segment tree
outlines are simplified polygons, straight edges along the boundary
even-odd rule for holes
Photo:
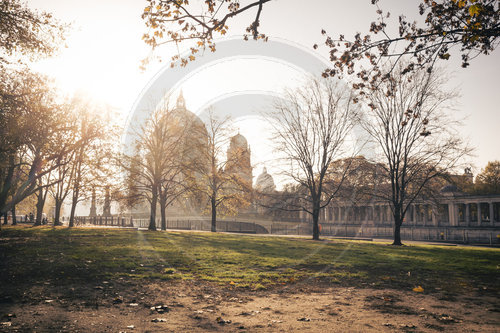
[[[337,39],[328,37],[324,43],[330,48],[330,58],[335,66],[325,71],[324,76],[333,76],[345,71],[352,74],[356,70],[362,84],[373,83],[387,79],[387,74],[380,71],[380,58],[391,58],[409,55],[414,61],[407,63],[407,71],[417,67],[432,66],[437,59],[450,59],[449,50],[456,46],[460,47],[463,67],[467,67],[470,60],[481,54],[487,55],[496,48],[500,34],[499,17],[500,4],[495,0],[423,0],[418,7],[419,14],[425,18],[423,25],[418,25],[414,22],[409,22],[403,14],[399,18],[399,35],[389,36],[386,21],[391,13],[384,13],[377,5],[378,21],[370,23],[369,34],[362,36],[360,32],[355,35],[353,40],[347,40],[343,34]],[[196,41],[195,46],[191,47],[191,55],[179,60],[183,66],[195,59],[195,54],[206,47],[215,52],[214,34],[225,35],[229,29],[230,20],[252,10],[256,11],[255,18],[245,31],[255,39],[266,39],[266,35],[259,32],[260,20],[264,5],[271,0],[253,0],[244,2],[236,0],[221,1],[211,0],[195,6],[184,0],[149,0],[142,17],[150,31],[143,35],[143,40],[154,49],[162,44],[173,42],[177,44],[187,41]],[[371,65],[368,69],[356,69],[355,65],[363,63],[363,59],[368,59]],[[180,58],[178,54],[172,57],[172,64]],[[380,0],[371,0],[372,4],[377,4]],[[328,34],[322,29],[323,36]]]
[[[390,79],[384,82],[378,89],[366,97],[369,102],[370,109],[362,117],[361,124],[376,144],[380,153],[380,165],[384,167],[384,174],[388,176],[385,182],[388,186],[380,186],[376,195],[390,203],[395,224],[393,245],[401,245],[400,229],[409,206],[428,188],[437,177],[442,176],[458,167],[460,160],[470,152],[456,128],[459,123],[446,115],[445,111],[455,95],[442,89],[446,77],[435,71],[429,73],[422,70],[413,72],[410,76],[404,74],[406,66],[401,62],[392,73]]]
[[[48,183],[51,178],[50,173],[43,177],[38,179],[37,191],[35,192],[36,202],[36,206],[35,221],[34,225],[37,226],[42,225],[42,220],[43,212],[49,191],[50,186],[43,186]]]
[[[270,119],[275,129],[275,139],[277,151],[282,152],[284,161],[287,165],[287,169],[282,172],[308,192],[296,205],[295,209],[304,211],[312,215],[313,225],[313,240],[319,240],[319,218],[321,210],[328,205],[335,196],[342,184],[342,180],[336,187],[328,187],[324,185],[329,177],[330,167],[333,161],[345,154],[345,139],[354,125],[353,118],[356,112],[350,91],[337,82],[330,80],[320,81],[311,79],[304,87],[295,91],[287,91],[285,99],[275,105],[275,111],[270,115]]]
[[[229,21],[240,14],[252,10],[256,11],[254,19],[246,29],[247,34],[243,38],[248,39],[248,33],[255,39],[267,39],[264,34],[259,33],[260,17],[264,4],[272,0],[254,0],[250,1],[228,0],[208,0],[201,3],[190,4],[189,0],[147,0],[142,17],[150,32],[144,34],[142,39],[154,49],[162,44],[169,43],[179,44],[185,41],[193,41],[197,43],[191,47],[191,53],[188,57],[180,59],[182,66],[195,59],[195,54],[207,48],[213,52],[217,49],[213,39],[217,35],[225,35],[229,28]],[[171,58],[172,62],[179,60],[180,55],[176,55]],[[142,65],[148,64],[147,58]]]
[[[39,13],[28,8],[25,4],[18,0],[2,0],[0,3],[0,28],[2,32],[0,35],[0,48],[3,52],[3,56],[0,56],[0,66],[3,66],[11,62],[7,57],[22,55],[28,55],[34,58],[41,55],[50,56],[57,50],[61,42],[63,42],[69,26],[61,24],[59,21],[53,18],[52,14],[44,12]]]
[[[482,194],[500,194],[500,161],[490,161],[482,171],[476,177],[475,192]]]
[[[32,134],[40,129],[45,130],[52,124],[51,113],[35,113],[36,104],[43,100],[40,94],[47,88],[47,79],[32,73],[25,69],[18,70],[8,69],[22,63],[20,56],[29,56],[33,59],[42,55],[47,56],[53,54],[64,39],[68,26],[62,25],[48,13],[38,13],[31,10],[18,0],[3,0],[0,4],[0,49],[2,54],[0,58],[0,193],[0,213],[5,213],[25,198],[37,191],[36,187],[40,178],[50,171],[45,166],[46,158],[51,161],[55,156],[30,155],[32,165],[19,155],[25,154],[28,145],[36,140]],[[16,62],[15,56],[19,57]]]
[[[69,221],[69,227],[73,227],[76,209],[78,203],[89,198],[96,187],[102,187],[101,183],[109,185],[113,177],[114,170],[112,170],[111,156],[115,156],[115,151],[118,134],[118,129],[111,118],[108,110],[101,112],[106,108],[103,106],[98,106],[86,101],[80,96],[75,96],[70,103],[70,107],[77,117],[77,121],[73,135],[76,139],[78,144],[75,148],[75,154],[72,161],[73,167],[73,175],[70,183],[71,191],[71,207]]]
[[[63,158],[70,150],[70,146],[65,142],[57,143],[55,138],[67,129],[63,124],[62,108],[56,102],[55,93],[46,77],[34,74],[27,71],[9,72],[3,72],[0,105],[0,162],[0,209],[2,213],[10,210],[13,206],[38,190],[38,186],[49,186],[53,184],[43,184],[38,181],[59,166]]]
[[[331,163],[329,175],[326,181],[326,186],[336,188],[341,184],[337,197],[342,200],[350,201],[355,204],[360,201],[369,201],[373,199],[376,194],[387,178],[385,172],[385,168],[379,163],[374,163],[363,156],[356,156],[354,157],[344,158],[336,160]]]
[[[238,209],[249,204],[247,195],[250,191],[251,185],[239,175],[233,171],[241,165],[242,155],[237,152],[231,155],[228,153],[227,158],[223,158],[224,154],[223,150],[228,142],[231,130],[230,123],[230,118],[218,118],[211,108],[208,113],[207,126],[197,126],[198,133],[197,137],[201,140],[205,139],[207,141],[195,144],[201,146],[200,154],[190,161],[190,163],[185,165],[187,183],[192,193],[199,194],[208,199],[208,203],[211,215],[211,231],[216,233],[216,226],[218,213],[233,214],[237,213]]]
[[[132,206],[145,199],[150,203],[150,217],[149,230],[156,230],[157,204],[161,204],[162,228],[166,230],[166,220],[165,209],[180,193],[179,177],[181,169],[181,156],[183,147],[184,133],[190,130],[190,126],[182,126],[181,120],[176,117],[173,109],[169,106],[167,97],[165,105],[155,111],[149,122],[141,129],[136,142],[136,149],[133,155],[122,156],[118,162],[128,173],[127,185],[129,193],[127,198],[130,205]]]
[[[348,40],[341,34],[337,40],[327,36],[325,43],[330,49],[330,58],[334,66],[324,72],[324,76],[333,76],[343,73],[352,74],[356,73],[358,80],[353,86],[358,89],[370,88],[376,90],[380,82],[390,79],[390,72],[403,56],[408,56],[402,74],[421,68],[426,68],[431,71],[437,59],[447,60],[451,57],[450,50],[455,47],[459,47],[462,60],[462,67],[467,67],[470,60],[482,54],[487,55],[496,48],[500,34],[499,16],[500,10],[500,3],[495,0],[445,0],[441,1],[425,0],[418,6],[419,14],[425,18],[423,25],[419,25],[415,22],[409,22],[404,15],[399,16],[399,30],[397,36],[390,36],[387,27],[386,19],[390,16],[389,12],[385,14],[378,8],[379,20],[370,24],[369,34],[362,36],[359,32],[355,35],[353,40]],[[384,58],[396,58],[392,63],[393,67],[383,67],[380,61]],[[367,59],[369,68],[362,68]],[[379,0],[372,0],[372,4],[377,4]],[[328,34],[323,30],[322,35]]]
[[[63,204],[70,192],[72,187],[71,186],[75,173],[75,162],[74,164],[75,155],[78,149],[78,141],[75,135],[77,118],[70,112],[66,112],[64,119],[66,121],[65,126],[69,130],[58,132],[55,138],[55,145],[64,147],[64,142],[70,146],[66,154],[60,154],[58,160],[56,161],[57,165],[51,174],[50,181],[54,184],[49,189],[55,203],[54,222],[54,226],[62,225],[60,219],[61,211]]]

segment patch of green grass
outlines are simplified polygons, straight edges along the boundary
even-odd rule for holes
[[[477,288],[489,290],[494,293],[499,293],[500,263],[500,249],[419,245],[396,247],[377,243],[343,240],[316,242],[304,239],[190,232],[156,232],[108,229],[89,229],[40,227],[36,228],[16,227],[7,227],[2,229],[0,236],[0,280],[8,283],[22,281],[26,284],[43,281],[56,281],[60,284],[84,282],[89,283],[118,278],[170,280],[195,279],[209,281],[217,284],[257,290],[290,283],[316,281],[333,284],[354,285],[410,289],[420,284],[427,291],[437,288],[452,292]]]

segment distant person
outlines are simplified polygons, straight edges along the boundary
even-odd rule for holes
[[[31,212],[30,211],[29,217],[30,223],[34,223],[34,214]]]

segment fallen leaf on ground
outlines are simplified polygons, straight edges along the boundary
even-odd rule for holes
[[[416,292],[422,292],[425,290],[420,286],[413,288],[413,291]]]
[[[231,320],[225,320],[221,317],[217,317],[216,320],[217,323],[222,325],[226,324],[230,324],[231,322]]]
[[[164,318],[154,318],[156,319],[152,319],[151,321],[156,323],[159,322],[164,322],[168,321]]]

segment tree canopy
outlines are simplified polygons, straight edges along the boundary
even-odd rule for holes
[[[480,194],[500,194],[500,161],[490,161],[482,171],[476,177],[476,181],[475,185],[476,191]]]
[[[28,56],[32,58],[36,58],[40,56],[49,56],[54,53],[65,39],[65,35],[68,29],[68,25],[63,24],[53,17],[51,13],[42,12],[40,13],[27,7],[24,3],[18,0],[2,0],[0,3],[0,48],[3,54],[0,55],[0,65],[3,66],[7,63],[10,63],[9,57]]]
[[[191,53],[188,57],[182,58],[178,55],[171,56],[172,63],[179,59],[182,65],[186,65],[190,61],[195,60],[195,54],[201,50],[209,49],[213,52],[217,49],[213,38],[225,35],[229,28],[229,21],[245,11],[256,10],[255,18],[246,29],[245,40],[250,35],[255,39],[265,39],[266,35],[259,33],[260,16],[263,9],[263,5],[271,0],[242,1],[236,0],[208,0],[191,4],[189,0],[147,0],[147,5],[144,9],[142,17],[149,31],[142,36],[143,40],[154,49],[158,46],[167,43],[173,43],[178,44],[190,40],[195,41],[195,45],[190,48]]]
[[[472,59],[482,54],[487,55],[497,47],[500,33],[499,18],[500,3],[495,0],[423,0],[415,9],[424,18],[422,23],[409,21],[404,14],[399,16],[398,33],[392,37],[389,32],[388,20],[390,13],[379,8],[379,0],[371,0],[379,16],[378,20],[370,23],[367,34],[358,33],[351,39],[344,33],[335,38],[328,35],[326,31],[322,30],[333,66],[324,72],[324,76],[335,76],[343,73],[356,74],[360,79],[355,88],[377,85],[379,81],[388,78],[380,65],[381,59],[396,58],[394,64],[403,56],[411,57],[405,70],[410,71],[418,67],[432,68],[436,60],[448,60],[451,56],[451,49],[457,47],[461,55],[463,67],[467,67]],[[189,0],[148,0],[142,16],[148,30],[144,35],[143,40],[154,49],[160,45],[168,43],[180,44],[186,41],[194,41],[194,45],[190,47],[190,55],[181,59],[179,54],[171,56],[172,67],[177,60],[183,65],[196,59],[196,53],[207,48],[215,52],[214,37],[224,35],[230,30],[230,21],[246,12],[252,12],[253,20],[246,29],[244,38],[267,39],[266,35],[259,31],[260,20],[265,4],[272,0],[208,0],[193,6]]]
[[[470,60],[482,54],[487,55],[496,48],[499,42],[500,31],[499,20],[499,2],[494,0],[445,0],[441,1],[425,0],[418,5],[419,14],[424,18],[423,24],[409,21],[404,14],[399,16],[399,27],[397,35],[390,35],[387,20],[390,16],[389,12],[384,13],[378,6],[379,0],[372,0],[372,4],[377,5],[378,20],[370,24],[369,33],[364,35],[357,33],[351,41],[342,34],[336,39],[327,36],[325,43],[330,49],[330,59],[334,66],[324,72],[324,76],[333,76],[343,73],[356,74],[360,81],[354,84],[355,88],[369,87],[375,89],[380,82],[389,78],[389,74],[381,65],[381,60],[385,58],[396,58],[391,62],[395,65],[404,55],[410,58],[402,74],[424,66],[429,72],[438,59],[447,60],[451,58],[451,48],[458,47],[462,61],[462,67],[467,67]],[[368,60],[369,66],[362,66]],[[324,29],[321,34],[328,35]]]

